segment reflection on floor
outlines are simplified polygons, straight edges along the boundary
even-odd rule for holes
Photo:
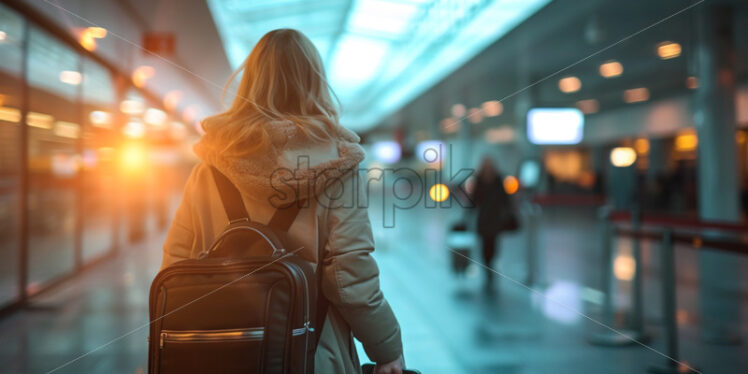
[[[530,289],[521,284],[526,275],[523,233],[507,235],[502,241],[501,256],[494,266],[504,277],[498,277],[496,293],[486,294],[481,289],[481,268],[471,266],[465,279],[456,279],[449,270],[449,254],[444,246],[445,227],[461,215],[457,210],[398,210],[395,228],[382,228],[381,213],[370,208],[378,248],[376,255],[380,265],[382,288],[401,322],[408,365],[427,373],[644,373],[649,366],[665,364],[666,359],[654,351],[664,351],[659,310],[659,293],[655,275],[646,276],[646,319],[653,350],[635,345],[616,348],[593,346],[586,342],[587,334],[600,328],[584,316],[598,318],[600,258],[594,226],[594,211],[546,211],[538,231],[539,243],[545,254],[541,286]],[[147,371],[147,335],[148,287],[159,266],[163,235],[153,235],[141,244],[122,249],[120,255],[37,299],[30,308],[0,321],[0,368],[3,373],[43,373],[60,367],[59,373],[143,373]],[[679,256],[679,313],[684,316],[681,322],[681,357],[707,373],[748,373],[748,358],[743,347],[705,345],[699,340],[697,325],[695,256],[686,249]],[[645,244],[645,272],[656,274],[656,265],[651,260],[653,249]],[[623,291],[616,297],[625,308],[627,299]],[[631,244],[621,241],[621,248]]]

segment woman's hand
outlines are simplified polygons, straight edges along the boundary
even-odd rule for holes
[[[377,364],[374,370],[374,374],[402,374],[402,370],[404,369],[404,360],[402,355],[395,360],[388,363],[382,364]]]

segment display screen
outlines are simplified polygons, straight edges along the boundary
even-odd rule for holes
[[[529,141],[535,144],[577,144],[583,139],[584,120],[584,115],[579,109],[573,108],[534,108],[528,111],[527,118],[527,130]]]

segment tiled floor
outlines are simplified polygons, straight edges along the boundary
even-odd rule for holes
[[[396,228],[382,229],[380,212],[370,211],[377,241],[377,258],[380,264],[382,287],[402,324],[407,364],[428,373],[643,373],[650,365],[665,364],[665,358],[654,351],[664,351],[660,328],[659,297],[651,249],[645,244],[646,318],[652,349],[635,345],[617,348],[593,346],[587,343],[587,336],[598,329],[585,315],[598,319],[600,257],[593,210],[545,211],[538,232],[539,246],[544,249],[542,286],[530,289],[520,284],[526,275],[523,233],[509,235],[503,239],[501,259],[493,265],[507,278],[497,279],[498,289],[492,296],[482,292],[480,268],[472,267],[464,279],[456,279],[449,270],[449,254],[444,245],[445,227],[461,214],[456,210],[412,209],[398,212]],[[123,249],[119,255],[36,300],[30,308],[0,321],[0,373],[44,373],[57,368],[59,373],[142,373],[146,371],[147,299],[148,287],[160,264],[162,234],[150,236],[145,243]],[[686,249],[679,256],[679,309],[684,317],[681,326],[682,358],[708,373],[748,373],[748,349],[744,347],[706,345],[698,339],[698,320],[694,276],[687,271],[695,265],[695,256]],[[626,294],[620,293],[620,304],[626,306]]]

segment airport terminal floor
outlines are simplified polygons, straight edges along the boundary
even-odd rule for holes
[[[653,367],[667,367],[663,337],[656,245],[644,241],[644,291],[646,347],[633,343],[618,347],[591,345],[588,338],[598,333],[614,333],[599,324],[607,323],[600,314],[600,246],[594,229],[598,223],[596,209],[548,208],[537,227],[543,259],[536,284],[528,285],[526,256],[522,231],[505,235],[501,244],[501,254],[492,266],[498,272],[496,289],[488,294],[482,287],[482,267],[470,266],[463,278],[456,277],[451,270],[451,253],[445,245],[447,232],[445,223],[459,219],[464,210],[455,207],[448,209],[415,208],[396,212],[397,226],[383,229],[381,213],[370,207],[376,242],[376,258],[380,266],[382,288],[402,326],[406,364],[425,373],[642,373]],[[147,372],[148,288],[160,265],[164,232],[150,227],[147,237],[138,243],[122,248],[115,258],[85,272],[78,277],[38,298],[22,311],[0,321],[0,365],[5,373],[40,373],[59,368],[58,373],[142,373]],[[696,300],[696,273],[679,272],[677,284],[677,320],[681,346],[680,360],[705,373],[741,373],[748,365],[744,347],[703,343],[699,336],[699,313]],[[616,296],[618,306],[625,315],[630,302],[630,282],[621,281]],[[696,259],[694,250],[684,247],[678,257],[679,268],[688,269]],[[624,254],[631,249],[630,241],[622,239],[616,243],[618,253]],[[742,316],[748,316],[748,303],[744,292],[740,295]],[[741,259],[740,267],[745,271],[748,261]],[[362,362],[366,361],[364,351],[360,350]]]

